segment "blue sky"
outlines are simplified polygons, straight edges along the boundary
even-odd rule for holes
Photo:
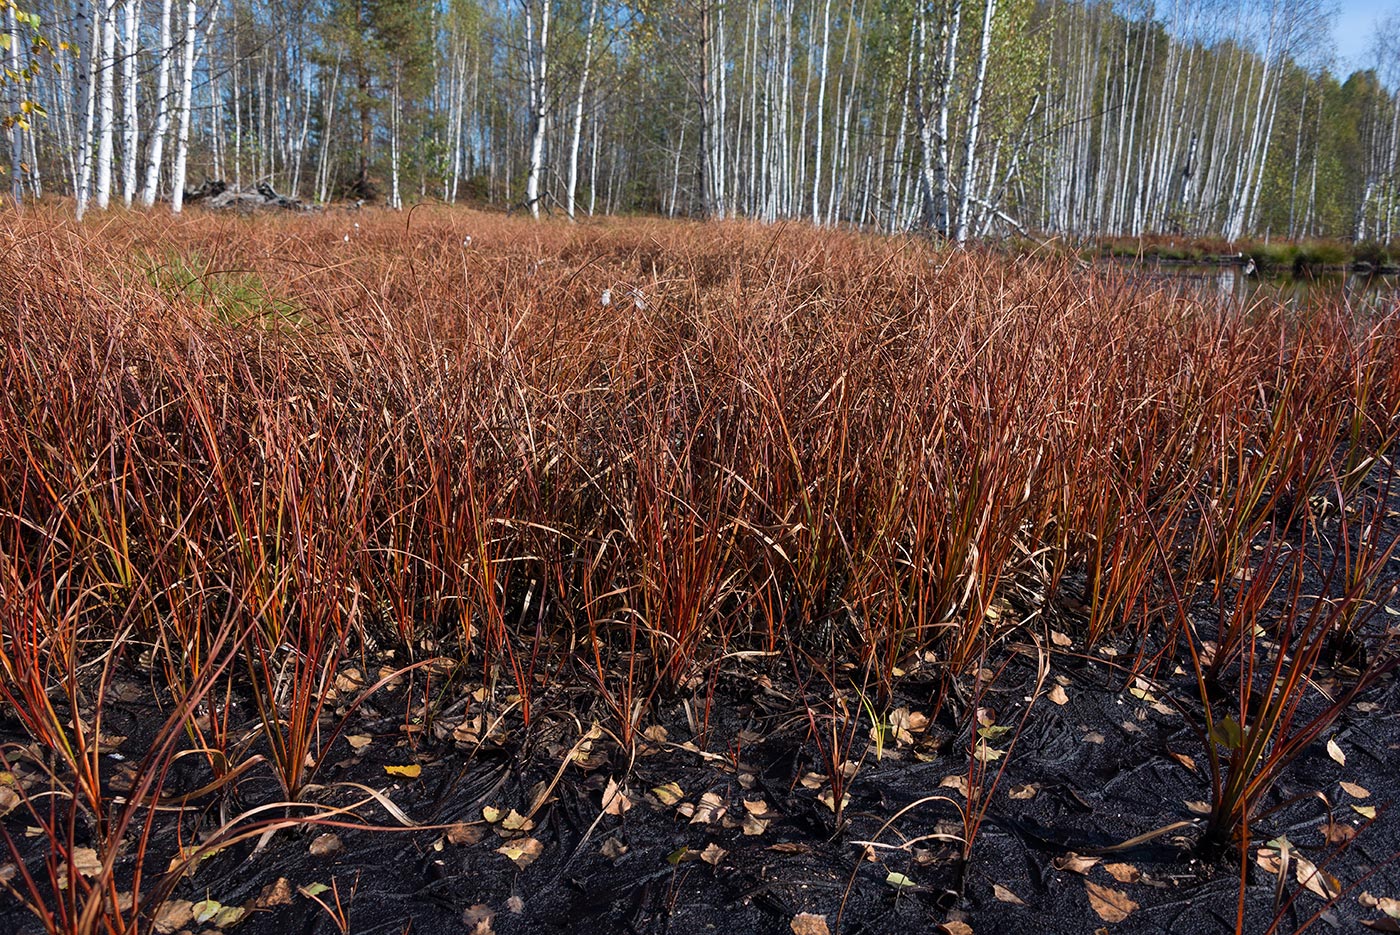
[[[1345,74],[1354,68],[1369,65],[1369,53],[1376,20],[1385,14],[1400,10],[1400,0],[1339,0],[1339,13],[1333,29],[1338,53],[1338,70]]]

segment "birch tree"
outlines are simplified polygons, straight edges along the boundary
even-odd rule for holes
[[[171,26],[172,0],[162,0],[159,33],[159,54],[155,100],[156,114],[154,125],[148,138],[147,163],[140,202],[146,207],[152,207],[157,197],[164,153],[165,140],[169,130],[169,102],[171,61],[173,54]]]
[[[544,170],[545,148],[550,89],[548,82],[549,48],[551,13],[551,0],[539,0],[536,8],[537,0],[521,0],[525,19],[525,37],[529,94],[530,138],[525,201],[532,217],[538,219],[540,211],[541,183]]]
[[[138,0],[123,0],[122,84],[123,88],[123,107],[122,194],[124,206],[130,207],[136,191],[139,129],[137,73],[138,38],[140,26]]]
[[[112,186],[115,123],[114,106],[116,19],[116,0],[103,0],[101,23],[100,81],[97,170],[95,197],[97,207],[104,210],[109,206]]]
[[[178,214],[182,211],[188,160],[193,100],[193,82],[196,51],[196,37],[197,11],[196,0],[187,0],[184,36],[182,46],[183,59],[179,103],[179,117],[174,165],[172,175],[172,190],[171,211]]]
[[[592,64],[592,59],[599,0],[590,0],[585,31],[583,62],[580,71],[574,105],[572,132],[570,148],[568,180],[566,191],[566,208],[569,219],[575,219],[577,189],[578,185],[580,149],[584,116],[585,101]]]

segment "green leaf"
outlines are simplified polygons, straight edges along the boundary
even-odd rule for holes
[[[1242,730],[1237,720],[1233,716],[1229,716],[1213,726],[1211,734],[1215,742],[1231,750],[1239,749],[1243,743]]]
[[[192,908],[193,915],[196,922],[206,922],[218,915],[225,908],[222,904],[215,900],[211,899],[206,899],[195,904]]]
[[[891,872],[887,875],[886,882],[887,884],[899,890],[914,888],[918,885],[912,879],[905,875],[897,872]]]

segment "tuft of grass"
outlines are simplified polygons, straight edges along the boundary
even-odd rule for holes
[[[209,310],[216,322],[226,325],[253,324],[265,327],[294,326],[307,323],[295,304],[270,292],[260,275],[253,271],[215,268],[210,260],[198,253],[169,249],[159,261],[149,260],[145,263],[146,275],[152,286],[174,302],[191,302]]]

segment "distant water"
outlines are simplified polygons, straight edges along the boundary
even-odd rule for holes
[[[1246,303],[1256,299],[1269,298],[1280,300],[1294,307],[1303,307],[1320,302],[1341,299],[1357,311],[1379,312],[1400,311],[1400,275],[1333,271],[1311,274],[1264,274],[1246,276],[1242,267],[1112,260],[1115,266],[1140,269],[1155,279],[1178,284],[1206,298],[1214,297],[1234,303]]]

